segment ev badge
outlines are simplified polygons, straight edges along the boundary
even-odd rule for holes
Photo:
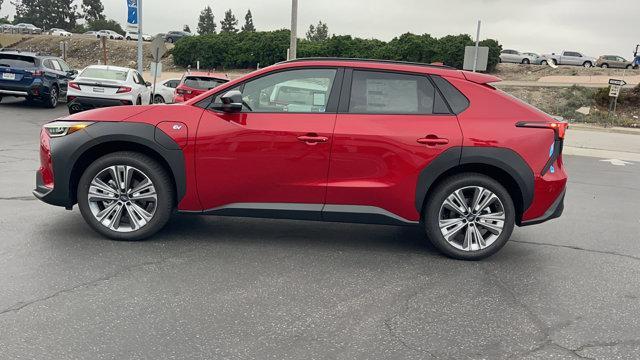
[[[172,130],[180,130],[182,129],[182,125],[176,124],[174,124],[172,128],[174,129]]]

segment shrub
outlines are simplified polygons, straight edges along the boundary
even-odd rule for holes
[[[407,33],[386,42],[375,39],[354,38],[348,35],[334,35],[322,41],[311,41],[303,39],[298,41],[298,57],[336,57],[382,59],[427,63],[438,62],[458,68],[462,68],[465,46],[475,44],[469,35],[447,36],[437,39],[428,34],[419,35]],[[204,68],[224,67],[229,68],[242,68],[255,67],[258,63],[263,67],[286,59],[286,51],[289,46],[289,30],[281,30],[261,32],[221,33],[184,38],[176,43],[173,53],[176,64],[183,66],[194,65],[198,60]],[[488,70],[493,71],[498,62],[501,46],[496,40],[488,39],[481,42],[480,46],[489,46],[489,55]]]

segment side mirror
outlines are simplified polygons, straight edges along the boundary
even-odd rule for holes
[[[145,84],[146,87],[151,87],[152,85],[152,83],[148,81],[146,81]]]
[[[227,92],[221,96],[221,104],[211,104],[210,108],[226,112],[241,112],[243,105],[242,93],[237,90],[232,90]]]

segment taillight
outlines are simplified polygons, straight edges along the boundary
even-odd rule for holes
[[[39,77],[44,75],[44,71],[40,70],[34,70],[36,71],[32,71],[34,72],[32,73],[34,77]]]
[[[178,89],[176,90],[177,94],[183,95],[187,94],[191,94],[193,92],[190,90],[182,89]]]
[[[550,129],[554,131],[554,141],[548,151],[549,158],[542,170],[540,174],[543,176],[549,172],[555,173],[554,163],[560,158],[562,152],[563,140],[565,136],[566,130],[569,126],[569,124],[565,122],[550,122],[552,121],[544,122],[528,122],[524,121],[516,123],[516,127]]]
[[[52,163],[50,147],[50,138],[48,132],[43,128],[40,135],[40,160],[41,164],[39,169],[41,174],[44,185],[49,188],[53,188],[54,186],[53,168]]]
[[[551,129],[554,131],[556,139],[564,139],[566,130],[570,125],[566,122],[531,122],[524,121],[516,123],[516,127],[534,128]]]
[[[69,82],[68,85],[69,87],[77,90],[81,90],[81,89],[78,83],[74,82]]]
[[[131,91],[133,89],[130,87],[124,86],[120,86],[122,87],[119,87],[116,93],[126,93]]]

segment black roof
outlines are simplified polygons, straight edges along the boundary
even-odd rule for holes
[[[348,61],[361,62],[384,63],[406,65],[420,66],[434,68],[454,70],[458,70],[456,68],[444,65],[439,65],[414,62],[401,61],[381,59],[352,58],[328,57],[308,57],[304,58],[299,58],[291,60],[287,60],[280,63],[287,63],[309,61]]]

